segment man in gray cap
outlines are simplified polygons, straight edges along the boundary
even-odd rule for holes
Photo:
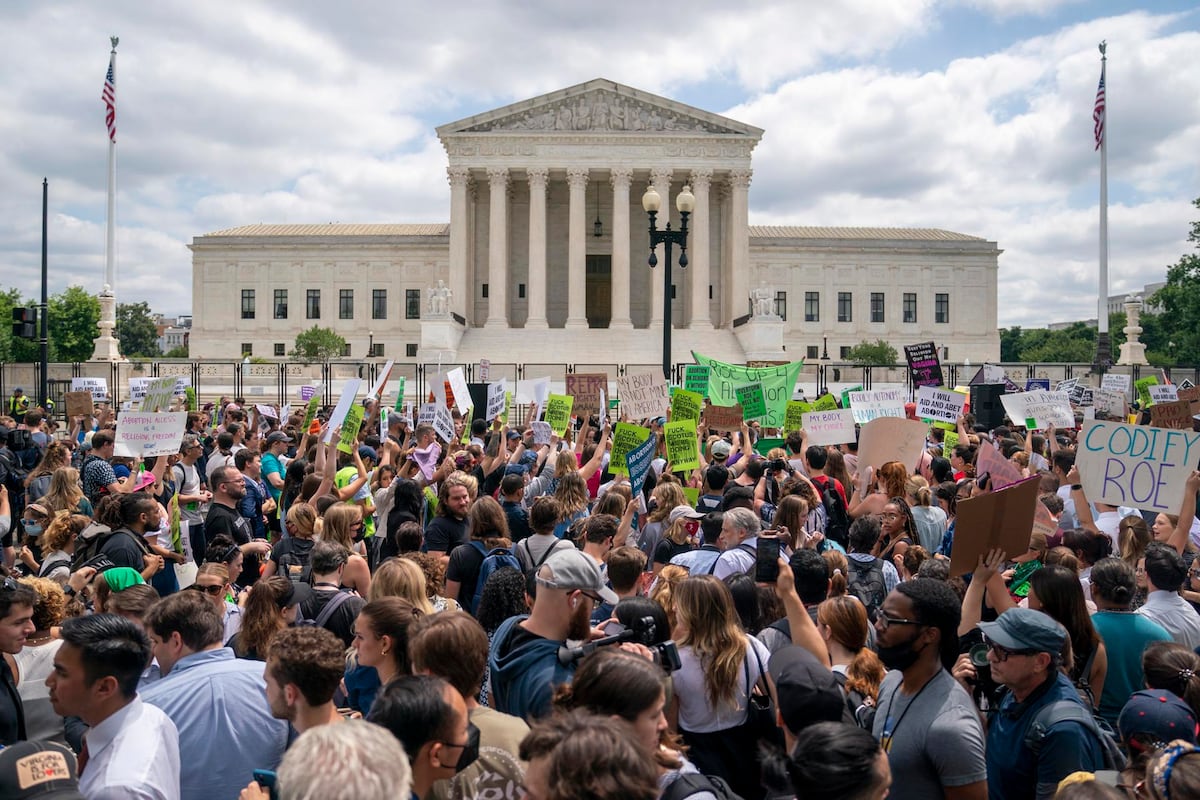
[[[499,627],[494,635],[489,655],[492,707],[499,711],[531,720],[548,714],[555,686],[571,681],[575,668],[575,662],[561,663],[558,650],[568,640],[578,641],[592,638],[590,619],[594,607],[603,602],[616,605],[618,598],[606,585],[594,560],[579,550],[569,548],[553,553],[538,570],[536,576],[537,591],[531,614],[511,617]]]
[[[1044,612],[1017,607],[1004,612],[996,621],[978,624],[988,646],[988,659],[994,680],[1008,689],[988,725],[986,756],[988,779],[988,795],[991,800],[1035,799],[1052,798],[1060,780],[1074,772],[1106,769],[1104,750],[1091,710],[1085,707],[1070,679],[1060,669],[1067,633],[1064,627]]]

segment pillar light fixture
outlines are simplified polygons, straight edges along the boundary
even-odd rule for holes
[[[695,198],[689,186],[685,185],[677,196],[676,205],[680,215],[680,225],[678,230],[672,230],[669,220],[661,231],[657,227],[657,215],[663,200],[651,184],[643,195],[642,204],[649,218],[649,248],[648,264],[652,269],[658,266],[658,260],[654,250],[659,243],[664,245],[665,263],[663,271],[663,343],[662,362],[664,378],[669,382],[671,378],[672,280],[672,247],[677,244],[680,248],[679,265],[682,270],[688,263],[686,248],[689,216],[695,209]]]
[[[600,218],[600,187],[597,181],[596,188],[596,218],[593,224],[593,233],[594,237],[599,238],[603,236],[603,229],[602,222]]]

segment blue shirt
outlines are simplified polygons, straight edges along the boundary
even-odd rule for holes
[[[712,574],[712,568],[723,551],[713,546],[705,545],[697,549],[694,549],[671,558],[670,564],[686,567],[691,575],[697,575]]]
[[[158,707],[170,717],[178,730],[181,756],[181,800],[213,800],[236,797],[251,780],[254,769],[276,769],[284,753],[288,736],[287,722],[272,718],[266,699],[262,662],[236,659],[231,649],[223,647],[191,654],[179,660],[164,677],[145,687],[141,694],[143,701]]]

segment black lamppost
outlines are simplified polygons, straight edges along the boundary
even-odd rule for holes
[[[663,377],[669,382],[671,378],[672,280],[672,244],[678,244],[680,248],[679,266],[683,269],[689,264],[686,253],[688,219],[695,207],[695,198],[689,186],[685,185],[676,198],[676,205],[680,215],[680,226],[678,231],[672,230],[669,220],[661,232],[656,226],[657,214],[661,204],[661,198],[652,185],[647,188],[641,202],[649,218],[649,241],[650,253],[647,264],[653,269],[658,263],[654,248],[661,243],[665,245],[665,263],[663,271]]]

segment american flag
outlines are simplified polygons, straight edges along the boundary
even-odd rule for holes
[[[1105,91],[1105,71],[1102,66],[1102,72],[1100,78],[1095,101],[1093,113],[1095,145],[1095,149],[1099,150],[1104,140],[1106,110]]]
[[[102,94],[102,98],[105,104],[105,120],[110,141],[115,142],[116,132],[115,85],[114,66],[115,54],[110,59]]]

